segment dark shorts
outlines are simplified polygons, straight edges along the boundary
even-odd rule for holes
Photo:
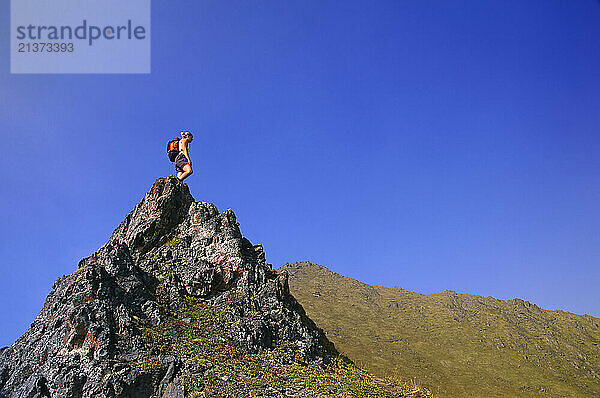
[[[176,171],[179,172],[184,172],[183,167],[188,164],[189,164],[189,162],[187,158],[182,151],[176,157],[174,162]]]

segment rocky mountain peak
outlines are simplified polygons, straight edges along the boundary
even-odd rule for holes
[[[116,229],[105,245],[92,255],[80,261],[76,272],[57,280],[41,311],[27,332],[12,346],[0,351],[0,397],[183,397],[192,388],[184,380],[202,380],[219,374],[218,367],[206,359],[191,361],[189,356],[199,347],[212,348],[226,339],[221,337],[208,346],[202,345],[209,325],[221,328],[234,348],[247,353],[258,353],[282,347],[307,361],[327,362],[338,353],[290,294],[286,274],[277,274],[266,261],[262,246],[253,244],[241,234],[234,212],[230,210],[220,213],[213,204],[195,201],[186,184],[170,176],[157,179],[149,191]],[[182,346],[180,339],[189,338]]]

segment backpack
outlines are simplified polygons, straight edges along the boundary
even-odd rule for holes
[[[179,144],[180,138],[174,138],[169,141],[167,145],[167,151],[168,157],[171,162],[174,162],[176,157],[179,152]]]

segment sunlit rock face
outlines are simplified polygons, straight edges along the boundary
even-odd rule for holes
[[[116,229],[105,245],[92,255],[82,260],[74,274],[57,279],[42,309],[27,332],[11,346],[0,351],[0,397],[182,397],[187,393],[180,381],[189,369],[176,355],[162,356],[148,341],[143,330],[160,325],[181,308],[183,302],[192,298],[208,304],[223,316],[226,336],[247,353],[260,353],[285,340],[290,350],[310,361],[326,361],[336,351],[290,294],[286,274],[277,274],[266,261],[262,246],[251,244],[241,233],[233,211],[219,212],[213,204],[195,201],[185,184],[172,176],[157,179],[147,194]],[[139,364],[158,364],[149,370]]]

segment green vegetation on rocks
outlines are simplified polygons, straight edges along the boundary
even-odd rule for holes
[[[184,300],[180,311],[172,312],[160,325],[143,327],[147,346],[158,356],[141,358],[135,363],[138,370],[152,373],[168,357],[178,357],[182,362],[181,382],[185,387],[186,395],[190,397],[350,397],[428,397],[428,391],[399,380],[384,380],[356,367],[350,360],[338,355],[327,363],[306,361],[289,341],[281,341],[273,349],[254,354],[250,354],[233,343],[225,331],[229,329],[227,325],[227,313],[235,307],[226,307],[223,312],[216,311],[214,306],[196,298],[189,297]]]

